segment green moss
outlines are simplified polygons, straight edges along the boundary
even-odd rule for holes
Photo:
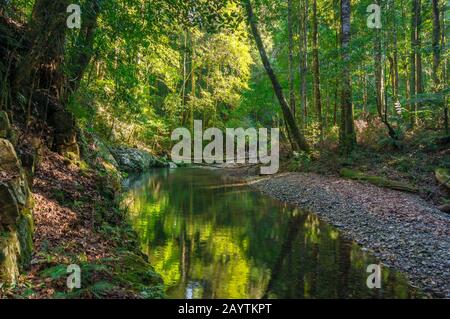
[[[155,272],[153,268],[143,257],[128,251],[126,251],[119,254],[120,261],[116,265],[115,270],[117,279],[125,285],[129,285],[132,290],[138,291],[143,298],[164,298],[164,286],[161,277]]]
[[[20,249],[19,268],[22,270],[28,269],[30,265],[31,261],[32,254],[33,248],[33,221],[31,215],[23,215],[20,219],[17,226],[20,245]]]
[[[2,236],[0,239],[0,250],[1,254],[0,259],[0,282],[5,282],[9,284],[14,284],[19,274],[18,263],[16,257],[20,248],[19,245],[17,233],[14,231],[8,232],[8,236]]]
[[[385,178],[377,176],[365,175],[364,173],[346,168],[342,168],[340,172],[341,176],[350,179],[362,181],[366,181],[372,184],[380,187],[384,187],[397,190],[409,192],[413,193],[417,193],[418,189],[414,186],[399,182],[389,180]]]
[[[439,168],[435,170],[435,174],[436,178],[440,184],[444,185],[448,188],[450,188],[450,171],[447,169],[443,168]]]

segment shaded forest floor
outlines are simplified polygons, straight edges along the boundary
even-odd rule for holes
[[[7,291],[6,297],[19,298],[148,298],[162,297],[163,291],[162,281],[147,262],[146,256],[140,253],[137,236],[127,221],[126,214],[118,208],[118,204],[111,193],[102,188],[102,177],[84,162],[70,160],[48,150],[44,150],[42,161],[38,167],[34,176],[33,191],[35,204],[33,213],[35,222],[34,239],[34,250],[31,269],[22,276],[17,286]],[[73,264],[79,265],[81,269],[81,289],[71,290],[67,288],[67,266]]]

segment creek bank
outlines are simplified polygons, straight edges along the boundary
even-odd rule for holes
[[[339,228],[343,235],[359,243],[363,248],[371,251],[384,265],[403,272],[413,286],[418,287],[433,297],[450,298],[450,216],[440,211],[416,195],[378,187],[373,185],[335,177],[324,176],[312,173],[282,173],[268,177],[258,177],[254,169],[243,168],[222,168],[221,173],[243,179],[252,187],[280,201],[293,204],[316,213],[322,219]]]
[[[15,195],[16,200],[8,201],[10,210],[0,210],[2,224],[7,223],[8,238],[4,236],[6,227],[2,226],[0,269],[2,275],[7,276],[0,286],[0,298],[27,298],[31,299],[52,298],[162,298],[164,294],[164,286],[161,278],[148,262],[148,257],[141,252],[138,238],[128,221],[126,212],[120,209],[118,200],[122,176],[113,157],[104,143],[94,136],[83,133],[79,141],[80,157],[72,152],[63,152],[64,156],[54,152],[44,145],[40,151],[40,160],[34,169],[30,180],[22,167],[26,166],[16,158],[13,145],[0,139],[1,152],[0,183],[8,178],[8,192]],[[76,264],[81,268],[81,289],[69,290],[66,285],[67,265]],[[31,210],[25,205],[17,205],[19,213],[12,202],[28,203],[24,198],[25,192],[30,204],[34,202],[33,211],[34,223],[31,223]],[[21,177],[17,185],[27,185],[28,180],[32,181],[32,193],[26,187],[18,188],[9,181],[17,175]],[[10,176],[11,167],[15,167],[20,174]],[[24,222],[26,216],[30,216],[30,226]],[[8,197],[0,195],[0,204],[4,206],[2,201]]]

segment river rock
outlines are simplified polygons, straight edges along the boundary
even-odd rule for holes
[[[173,169],[177,168],[177,165],[173,162],[169,162],[169,168]]]
[[[167,163],[166,163],[147,152],[146,151],[134,148],[113,148],[111,152],[118,164],[121,171],[130,173],[135,172],[143,172],[151,168],[164,167],[168,167]]]

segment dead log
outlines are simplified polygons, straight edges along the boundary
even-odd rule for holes
[[[379,187],[383,187],[396,190],[413,193],[417,193],[418,191],[417,187],[400,182],[389,180],[383,177],[367,175],[359,171],[353,170],[346,168],[344,168],[339,172],[342,177],[360,181],[365,181]]]

